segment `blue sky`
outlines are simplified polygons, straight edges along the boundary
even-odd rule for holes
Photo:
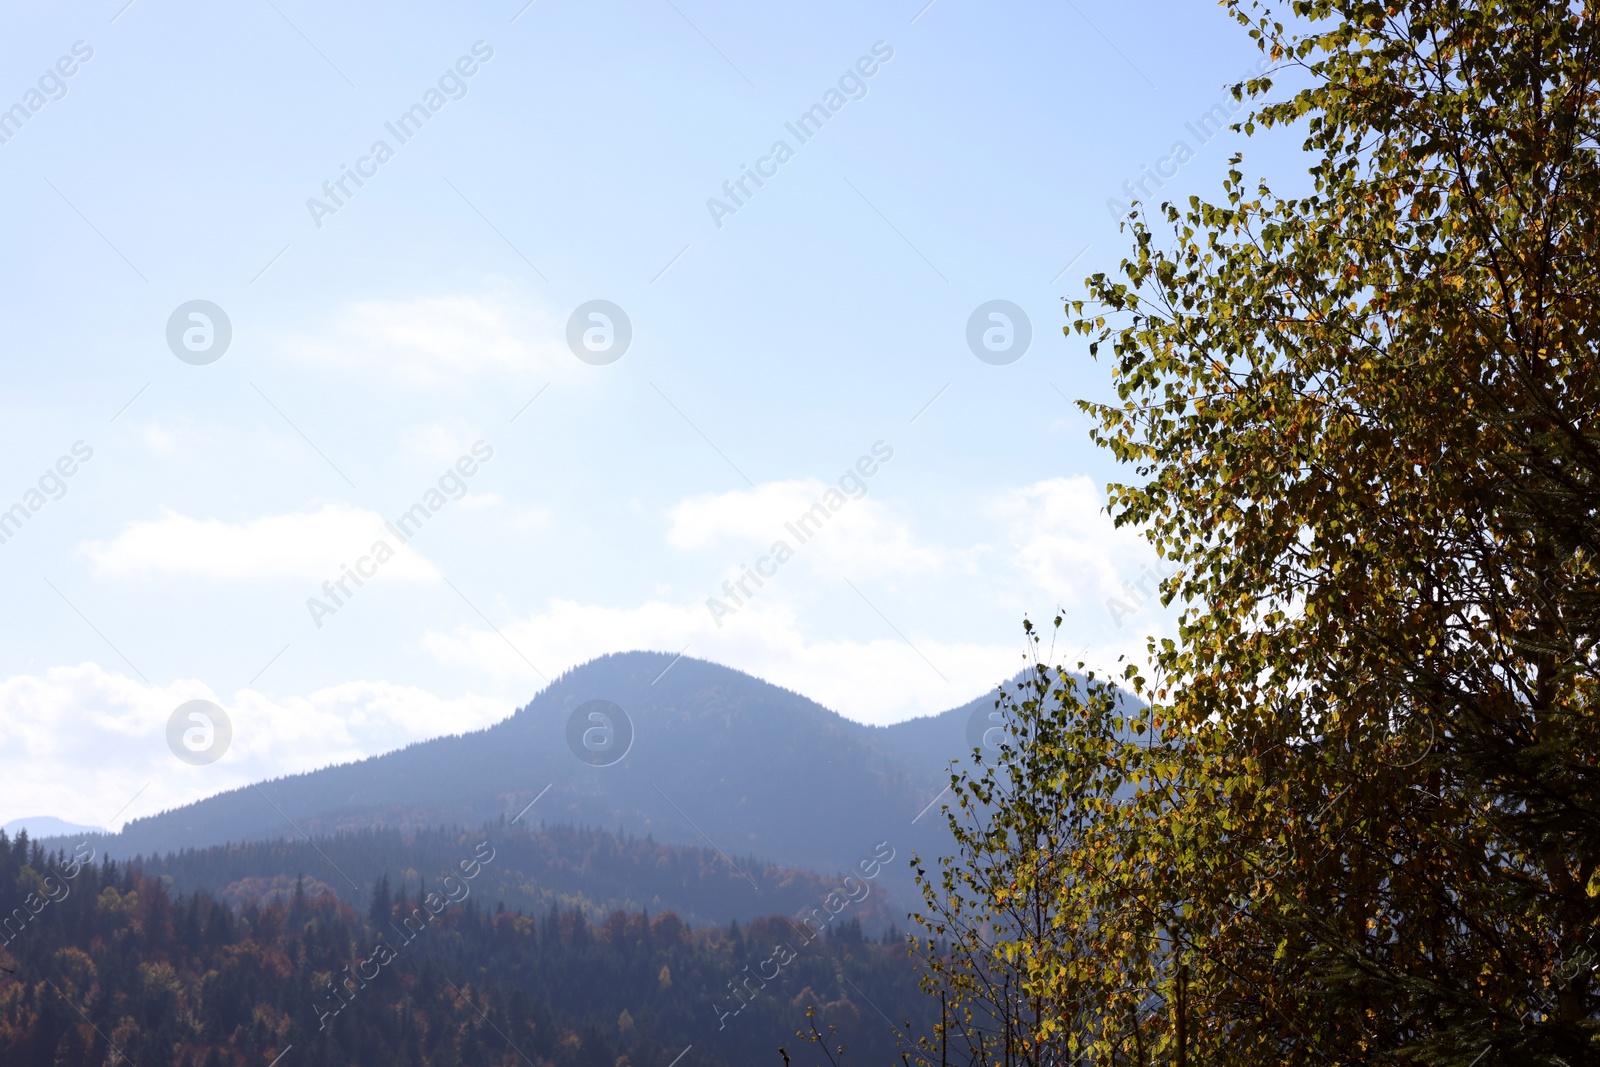
[[[1157,196],[1213,195],[1237,138],[1195,125],[1259,56],[1214,3],[819,3],[749,6],[685,0],[326,6],[279,0],[223,5],[118,1],[9,7],[0,39],[0,107],[19,105],[0,145],[0,189],[11,209],[0,260],[5,376],[0,398],[0,507],[25,510],[0,548],[1,814],[116,823],[251,780],[348,759],[499,720],[560,672],[603,652],[647,647],[720,661],[801,691],[855,719],[883,723],[959,705],[1021,664],[1020,618],[1066,611],[1066,652],[1109,665],[1171,620],[1123,587],[1147,579],[1154,556],[1099,512],[1113,469],[1066,398],[1108,396],[1109,370],[1062,333],[1062,304],[1126,248],[1106,204],[1152,168],[1169,175]],[[179,763],[165,745],[168,715],[192,697],[217,701],[233,720],[231,750],[207,767]],[[985,363],[968,347],[968,318],[992,299],[1022,308],[1033,340],[1014,363]],[[568,347],[569,318],[594,299],[622,308],[633,336],[619,359],[597,366]],[[223,309],[232,337],[220,358],[196,365],[168,347],[168,319],[197,299]],[[1249,164],[1272,175],[1302,170],[1286,137],[1251,145]],[[821,504],[827,525],[803,545],[784,526]],[[429,517],[403,544],[384,526],[420,503]],[[802,141],[789,127],[816,104],[828,121]],[[427,119],[403,141],[389,128],[416,103]]]

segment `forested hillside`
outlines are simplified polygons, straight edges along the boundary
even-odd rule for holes
[[[526,827],[501,820],[471,835],[460,829],[433,828],[406,834],[394,829],[370,829],[317,837],[314,842],[296,838],[190,850],[131,861],[148,876],[163,880],[174,894],[206,891],[228,902],[264,901],[303,874],[357,908],[365,906],[380,878],[388,877],[392,891],[418,893],[455,868],[466,841],[490,840],[498,855],[475,884],[474,897],[502,902],[509,909],[541,914],[554,904],[565,910],[580,909],[593,920],[615,910],[658,912],[671,909],[687,921],[719,923],[774,914],[792,914],[821,898],[839,882],[818,874],[769,865],[752,858],[724,858],[712,849],[660,844],[650,839],[573,826]],[[891,906],[881,880],[851,914],[876,932],[905,915]]]
[[[695,1064],[777,1064],[780,1044],[800,1055],[794,1036],[816,1006],[821,1024],[839,1023],[860,1063],[897,1059],[888,1018],[925,1027],[928,1009],[899,933],[867,939],[852,909],[870,869],[817,900],[800,921],[775,917],[741,925],[695,927],[673,914],[617,911],[595,924],[578,909],[550,908],[535,916],[500,907],[486,890],[504,854],[479,834],[462,838],[455,870],[424,893],[380,880],[367,907],[357,911],[330,894],[312,895],[303,888],[234,910],[208,893],[170,895],[162,883],[122,863],[46,851],[25,838],[0,838],[0,912],[6,916],[0,994],[0,1062],[21,1067],[86,1067],[113,1062],[210,1067],[239,1065],[380,1063],[414,1065],[545,1064],[601,1067],[670,1063],[692,1045]]]

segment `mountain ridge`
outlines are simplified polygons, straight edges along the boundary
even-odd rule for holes
[[[948,760],[970,753],[968,719],[994,701],[994,690],[944,712],[882,727],[857,723],[800,694],[742,671],[690,657],[653,652],[622,652],[599,657],[566,671],[503,720],[479,730],[436,737],[368,758],[242,786],[177,808],[130,821],[118,834],[88,836],[104,853],[124,858],[247,841],[390,828],[404,832],[446,825],[471,826],[526,814],[540,822],[604,827],[669,843],[709,846],[724,856],[757,856],[768,863],[821,872],[849,870],[883,840],[901,854],[937,855],[948,834],[933,805],[948,784]],[[570,719],[594,700],[619,706],[634,728],[630,749],[612,766],[590,766],[568,742]],[[910,877],[898,871],[893,889],[903,901]]]

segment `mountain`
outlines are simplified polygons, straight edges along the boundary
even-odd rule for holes
[[[947,761],[970,753],[968,726],[973,714],[993,707],[992,694],[945,713],[881,728],[855,723],[796,693],[718,664],[659,653],[631,652],[603,656],[561,675],[512,716],[482,731],[424,741],[381,756],[248,786],[127,824],[119,834],[88,839],[104,853],[125,858],[251,840],[320,835],[378,827],[407,831],[444,825],[477,826],[502,819],[603,827],[660,841],[709,847],[724,857],[754,856],[775,864],[829,873],[851,870],[885,841],[898,857],[884,884],[905,904],[914,892],[904,863],[914,850],[929,858],[948,850],[946,829],[934,803],[948,783]],[[596,699],[619,706],[617,739],[624,719],[632,723],[632,747],[613,765],[593,765],[580,758],[584,729],[594,742],[606,742],[605,723],[579,709]],[[338,875],[325,863],[303,872],[333,886]]]
[[[907,766],[934,768],[941,787],[948,783],[948,774],[944,769],[950,759],[958,759],[967,767],[971,749],[981,744],[983,731],[994,724],[989,715],[996,712],[997,691],[991,691],[963,705],[940,714],[907,720],[890,726],[867,728],[875,731],[874,740],[879,747]],[[1021,678],[1020,674],[1007,683],[1008,690]]]
[[[53,816],[34,816],[11,820],[0,827],[0,831],[12,836],[25,831],[30,837],[38,838],[70,836],[88,834],[100,834],[104,832],[102,828],[71,823]]]

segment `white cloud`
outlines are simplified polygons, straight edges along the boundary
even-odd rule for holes
[[[380,537],[389,541],[396,555],[382,566],[383,577],[403,581],[435,581],[439,572],[413,549],[399,544],[384,531],[384,519],[376,513],[341,503],[328,503],[317,511],[270,516],[239,524],[197,519],[166,510],[159,519],[130,522],[112,540],[82,543],[80,550],[94,561],[98,575],[124,577],[158,573],[196,576],[215,580],[305,579],[318,582],[338,575],[342,566],[355,562]]]
[[[926,544],[884,501],[851,499],[804,546],[785,528],[831,488],[814,479],[761,484],[757,489],[688,497],[670,510],[667,541],[684,551],[728,550],[735,561],[751,562],[776,539],[786,539],[813,569],[826,573],[950,573],[950,564],[999,559],[1008,565],[984,567],[983,595],[992,601],[1038,610],[1041,592],[1070,610],[1055,652],[1059,659],[1075,661],[1080,655],[1103,670],[1123,656],[1140,661],[1146,631],[1162,622],[1152,597],[1132,605],[1123,582],[1136,583],[1156,557],[1136,531],[1116,529],[1102,509],[1102,498],[1089,478],[1051,479],[992,496],[972,514],[984,517],[987,544],[974,549]],[[506,686],[539,682],[529,663],[548,678],[606,652],[637,648],[687,654],[732,666],[802,693],[860,722],[889,722],[948,709],[971,699],[1020,667],[1020,645],[965,640],[905,624],[912,646],[897,636],[861,641],[815,637],[795,607],[770,585],[718,623],[701,600],[686,605],[657,598],[634,606],[604,607],[557,599],[494,630],[469,626],[425,636],[422,646],[444,663],[491,677]],[[1135,609],[1127,615],[1109,612],[1107,601],[1117,596]],[[1021,631],[996,632],[1001,641]]]
[[[1147,542],[1133,529],[1116,527],[1104,510],[1105,497],[1088,477],[1047,479],[994,497],[990,511],[1006,523],[1012,559],[1029,580],[1066,604],[1102,603],[1106,598],[1121,595],[1123,582],[1138,580],[1143,566],[1154,564],[1157,558]]]
[[[114,825],[253,782],[363,758],[431,737],[481,728],[506,717],[514,708],[502,701],[473,695],[446,698],[412,687],[354,680],[300,697],[272,698],[247,688],[225,699],[194,680],[154,687],[87,663],[0,679],[0,756],[9,770],[0,780],[0,821],[46,813],[88,825]],[[233,744],[219,761],[202,767],[179,763],[166,744],[167,721],[179,704],[200,697],[222,705],[232,722]]]
[[[753,489],[690,496],[669,511],[668,544],[683,550],[706,550],[740,542],[746,564],[781,540],[813,569],[826,574],[910,574],[933,570],[948,562],[956,553],[917,542],[910,528],[887,503],[867,495],[850,497],[833,485],[814,478],[763,483]]]
[[[173,435],[165,428],[155,423],[144,425],[141,434],[147,447],[154,453],[161,455],[171,454],[174,450],[176,443]]]
[[[564,342],[564,325],[545,310],[507,293],[479,296],[456,295],[399,300],[364,300],[345,304],[315,333],[289,337],[284,347],[293,357],[321,364],[392,374],[414,385],[434,386],[464,377],[493,372],[521,377],[549,374],[576,362]]]
[[[454,431],[436,422],[406,434],[404,440],[408,449],[431,464],[451,465],[461,456],[469,454],[471,445],[477,437]]]
[[[1026,581],[1052,598],[1051,608],[1067,609],[1066,639],[1071,643],[1084,642],[1095,662],[1103,666],[1126,654],[1130,662],[1144,662],[1146,633],[1164,633],[1173,611],[1160,607],[1159,579],[1171,570],[1136,529],[1115,526],[1105,510],[1105,495],[1088,477],[1047,479],[994,497],[989,511],[1007,524],[1008,556]],[[1070,658],[1071,648],[1061,654]]]
[[[549,678],[607,652],[641,649],[684,654],[730,666],[801,693],[857,721],[881,723],[942,711],[968,701],[1019,668],[1018,647],[936,639],[913,631],[914,649],[896,637],[865,641],[810,639],[803,633],[795,613],[784,605],[749,604],[718,627],[703,604],[685,606],[658,601],[627,608],[609,608],[553,599],[545,611],[510,620],[495,631],[465,625],[450,633],[430,632],[422,645],[442,661],[508,683],[538,682],[528,663]]]

